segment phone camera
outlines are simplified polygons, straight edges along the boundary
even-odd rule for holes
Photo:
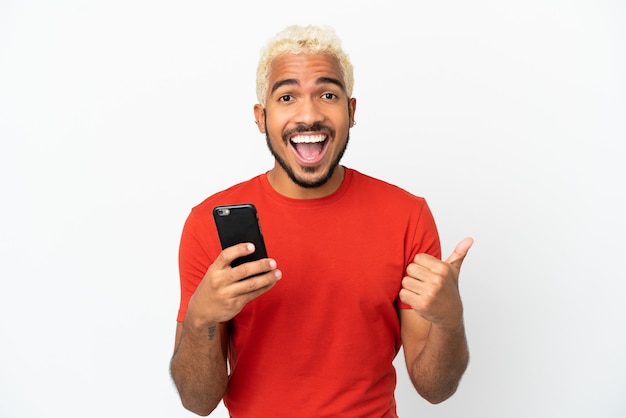
[[[226,208],[221,208],[217,210],[219,216],[228,216],[230,214],[230,210]]]

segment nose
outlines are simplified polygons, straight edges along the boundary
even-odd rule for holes
[[[295,121],[299,124],[310,126],[316,123],[322,122],[326,118],[321,110],[320,105],[316,102],[314,98],[307,98],[305,99],[301,99]]]

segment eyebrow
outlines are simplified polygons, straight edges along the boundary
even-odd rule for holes
[[[343,90],[345,90],[343,83],[339,80],[331,77],[320,77],[316,80],[316,84],[333,84],[337,86]],[[297,79],[285,79],[277,82],[273,85],[270,94],[274,92],[279,88],[283,86],[290,85],[301,85]]]

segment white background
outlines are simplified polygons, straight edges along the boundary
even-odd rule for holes
[[[357,113],[345,164],[426,197],[439,225],[445,257],[465,235],[477,240],[463,267],[461,282],[472,359],[457,395],[442,405],[430,406],[409,385],[400,360],[397,398],[401,417],[626,417],[626,311],[624,307],[624,143],[626,139],[626,4],[622,1],[402,1],[234,2],[184,1],[4,1],[0,2],[0,339],[0,417],[186,417],[168,373],[179,296],[177,258],[179,234],[190,208],[214,192],[271,168],[272,159],[253,123],[254,85],[258,52],[270,36],[290,23],[330,24],[336,28],[355,64]],[[227,416],[222,407],[213,416]]]

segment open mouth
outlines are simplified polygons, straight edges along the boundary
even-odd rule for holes
[[[329,141],[327,136],[322,134],[308,135],[301,135],[296,135],[290,138],[290,143],[295,154],[302,164],[310,165],[319,163],[323,158],[326,152]]]

